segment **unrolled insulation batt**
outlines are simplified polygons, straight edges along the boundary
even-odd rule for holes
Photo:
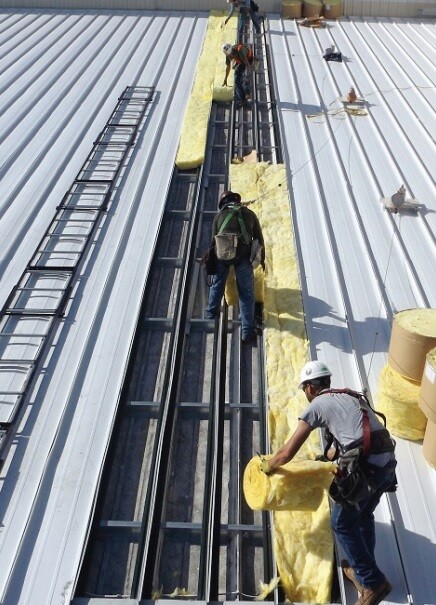
[[[222,86],[225,73],[225,56],[222,51],[222,44],[227,41],[231,43],[235,40],[236,32],[236,19],[231,19],[227,26],[223,27],[224,19],[224,13],[220,11],[212,11],[209,19],[208,26],[198,64],[194,82],[183,123],[179,147],[176,159],[176,166],[182,170],[192,169],[201,166],[204,161],[208,124],[212,100],[231,101],[233,97],[233,69],[230,74],[227,87]]]
[[[297,260],[294,244],[285,166],[264,163],[250,164],[231,164],[230,173],[231,189],[240,193],[244,201],[257,200],[249,206],[257,213],[262,229],[265,242],[266,261],[264,314],[265,318],[264,338],[266,353],[266,366],[268,389],[268,414],[271,448],[274,452],[291,436],[298,422],[298,415],[307,404],[304,394],[298,388],[300,370],[307,360],[307,346]],[[274,510],[274,535],[275,556],[282,586],[289,601],[323,603],[329,602],[333,569],[333,540],[330,527],[330,514],[328,498],[323,487],[321,497],[318,489],[315,493],[298,493],[299,506],[307,510]],[[313,431],[295,459],[294,464],[308,464],[307,460],[320,453],[320,446],[317,431]]]

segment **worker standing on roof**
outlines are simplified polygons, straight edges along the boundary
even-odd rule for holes
[[[226,56],[226,71],[223,86],[228,86],[227,81],[233,61],[234,72],[235,100],[237,109],[243,107],[249,99],[250,93],[250,89],[245,80],[246,72],[252,68],[256,70],[259,62],[254,56],[252,50],[243,44],[230,45],[230,43],[226,43],[221,47]]]
[[[217,262],[216,273],[213,277],[209,293],[209,299],[205,314],[206,319],[213,319],[217,317],[221,303],[230,266],[234,266],[239,300],[241,323],[241,334],[243,342],[254,342],[256,338],[254,280],[252,261],[252,250],[261,248],[261,263],[264,268],[265,257],[263,236],[259,221],[255,213],[247,207],[241,205],[241,197],[237,192],[227,191],[221,195],[218,207],[219,211],[215,217],[212,228],[212,240],[215,247]]]
[[[239,9],[238,20],[238,33],[240,34],[244,33],[245,25],[250,17],[251,18],[256,34],[260,34],[261,30],[257,14],[258,6],[255,11],[253,9],[254,5],[252,5],[251,0],[226,0],[229,4],[229,12],[224,24],[227,24],[229,20],[234,13],[236,9]]]
[[[336,538],[347,558],[341,561],[341,566],[345,577],[353,583],[360,595],[355,605],[378,605],[392,589],[391,585],[377,565],[375,559],[375,530],[374,511],[383,492],[396,490],[394,442],[363,395],[348,389],[330,389],[331,373],[325,364],[319,361],[310,361],[302,369],[300,385],[310,403],[299,417],[297,428],[291,438],[269,460],[262,458],[261,469],[268,475],[292,459],[306,440],[313,429],[324,428],[327,432],[327,444],[323,459],[338,459],[338,471],[329,492],[333,500],[331,511],[331,525]],[[329,449],[333,442],[335,448]]]

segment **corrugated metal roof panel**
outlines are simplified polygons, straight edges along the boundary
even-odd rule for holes
[[[270,20],[270,27],[282,128],[285,139],[294,210],[295,230],[301,250],[304,304],[312,355],[328,361],[337,384],[359,387],[367,376],[373,397],[377,393],[379,373],[386,362],[392,316],[395,311],[410,307],[436,305],[436,288],[431,268],[436,262],[435,229],[436,190],[431,167],[435,159],[435,70],[434,23],[349,18],[316,30],[300,27],[294,21]],[[385,602],[406,603],[408,590],[414,603],[425,603],[434,598],[436,587],[432,564],[435,552],[436,476],[425,461],[419,444],[398,440],[399,486],[397,497],[377,508],[377,520],[383,544],[377,549],[380,562],[389,577],[394,578],[394,590]],[[383,209],[380,199],[394,193],[404,183],[411,196],[424,204],[423,211],[394,215]],[[352,85],[365,102],[356,114],[346,115],[341,100]],[[328,62],[323,59],[324,50],[333,44],[343,55],[343,63]],[[392,547],[398,539],[408,587],[401,580],[401,566]]]
[[[192,84],[196,63],[207,23],[207,14],[130,14],[61,13],[42,11],[17,16],[10,14],[3,21],[9,44],[3,57],[14,69],[2,71],[3,111],[1,118],[2,217],[0,222],[2,271],[0,294],[2,305],[42,236],[58,204],[74,178],[126,85],[156,86],[155,95],[119,189],[96,240],[95,248],[85,267],[53,355],[47,363],[46,374],[51,380],[43,381],[23,421],[10,464],[2,472],[3,530],[0,535],[1,593],[10,585],[9,595],[20,595],[20,602],[47,603],[72,589],[94,498],[94,488],[112,424],[141,297],[173,169],[183,114]],[[29,27],[34,33],[31,41],[28,37]]]
[[[54,212],[115,105],[118,95],[128,85],[156,86],[156,94],[120,188],[98,236],[62,330],[22,426],[12,454],[2,472],[1,502],[3,527],[0,536],[0,591],[11,604],[19,593],[19,603],[53,603],[69,599],[76,577],[97,483],[130,348],[133,330],[174,164],[181,123],[207,21],[207,14],[125,13],[39,10],[1,13],[0,87],[2,104],[0,116],[0,268],[0,300],[2,305],[35,249]],[[416,21],[345,19],[316,31],[270,14],[268,23],[289,173],[297,241],[302,257],[303,294],[313,355],[329,360],[337,383],[359,388],[366,373],[371,391],[376,392],[378,375],[386,359],[392,313],[401,308],[425,305],[436,307],[436,288],[434,284],[436,200],[433,175],[435,118],[435,23]],[[396,583],[391,602],[405,603],[409,587],[415,604],[427,604],[436,592],[432,569],[436,521],[436,475],[423,461],[420,445],[401,441],[398,448],[400,491],[376,512],[383,543],[379,548],[380,560]],[[393,216],[384,211],[379,199],[395,192],[402,183],[425,207],[418,215]],[[365,100],[365,115],[345,115],[340,100],[352,84]],[[409,586],[405,587],[398,559],[391,556],[391,545],[397,538],[402,548]],[[326,63],[321,54],[333,43],[344,54],[344,63]]]

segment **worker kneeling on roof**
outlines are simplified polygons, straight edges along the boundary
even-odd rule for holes
[[[242,329],[242,341],[247,342],[254,341],[256,336],[255,319],[255,301],[252,256],[260,250],[262,267],[264,267],[265,256],[263,235],[258,218],[253,211],[241,205],[241,196],[237,193],[230,191],[225,191],[221,196],[218,207],[219,211],[215,217],[212,228],[212,243],[217,258],[216,272],[213,276],[209,294],[209,299],[205,314],[206,319],[217,318],[230,266],[234,267],[238,292]]]
[[[254,56],[252,50],[243,44],[232,45],[229,43],[225,43],[222,48],[226,56],[226,71],[223,86],[228,86],[227,82],[232,63],[235,71],[234,75],[235,97],[236,108],[240,108],[246,104],[250,95],[250,89],[245,80],[246,70],[252,69],[256,70],[260,62]]]
[[[373,514],[382,494],[396,489],[394,442],[363,394],[347,389],[330,389],[331,373],[325,364],[319,361],[310,361],[302,369],[300,385],[310,403],[302,413],[294,434],[270,459],[261,459],[261,469],[268,475],[292,459],[306,440],[313,429],[322,427],[326,432],[327,445],[322,459],[338,459],[338,471],[329,491],[333,501],[331,511],[331,525],[337,540],[347,557],[340,563],[345,577],[353,583],[360,595],[355,605],[378,605],[391,590],[391,585],[378,567],[375,560],[375,522]]]

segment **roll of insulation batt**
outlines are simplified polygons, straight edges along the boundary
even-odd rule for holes
[[[436,348],[434,348],[426,354],[426,361],[422,378],[419,395],[419,406],[429,420],[436,424]]]
[[[308,17],[321,16],[323,12],[323,3],[319,0],[303,0],[302,13],[303,17]]]
[[[324,15],[326,19],[336,19],[342,15],[342,0],[323,0],[324,10]]]
[[[392,369],[408,379],[421,382],[426,355],[436,344],[436,309],[422,308],[403,310],[395,315],[392,330],[389,349],[388,362]]]
[[[250,460],[246,467],[243,478],[243,491],[248,505],[254,510],[271,510],[275,511],[296,510],[314,511],[319,507],[333,478],[333,472],[336,467],[335,463],[327,463],[310,460],[292,461],[282,467],[272,474],[267,475],[260,470],[260,457],[256,456]]]
[[[302,17],[302,2],[299,0],[283,0],[282,5],[282,18],[291,18],[293,19]]]
[[[424,457],[430,466],[436,469],[436,423],[429,419],[427,425],[423,442],[423,453]]]
[[[409,380],[401,375],[390,367],[390,365],[386,365],[380,373],[378,399],[376,407],[377,411],[382,412],[387,417],[387,428],[393,435],[406,439],[415,441],[423,439],[426,422],[426,418],[418,406],[418,401],[420,388],[419,384]]]

